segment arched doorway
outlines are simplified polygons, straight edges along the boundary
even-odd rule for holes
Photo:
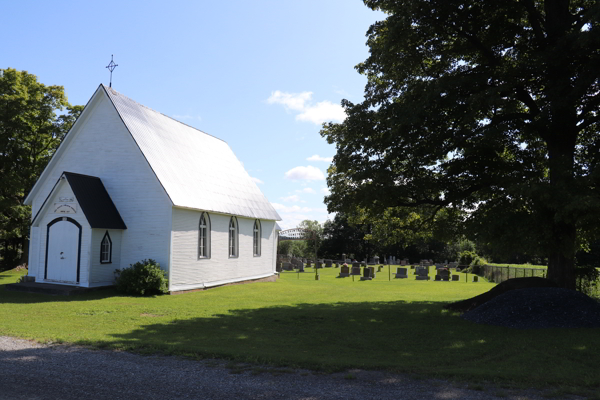
[[[81,225],[76,221],[71,218],[65,217],[59,217],[50,222],[47,227],[46,259],[45,272],[45,279],[52,281],[70,283],[79,283],[79,270],[81,242]]]

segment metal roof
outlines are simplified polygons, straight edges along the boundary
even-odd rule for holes
[[[118,113],[173,203],[174,206],[211,211],[238,216],[271,220],[281,220],[279,215],[251,178],[226,142],[144,106],[106,86],[101,84]]]

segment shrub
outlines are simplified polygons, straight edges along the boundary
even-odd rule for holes
[[[459,265],[464,266],[466,266],[471,265],[472,261],[477,257],[477,254],[471,251],[466,250],[468,251],[462,251],[459,255]]]
[[[598,290],[600,282],[600,273],[596,267],[592,266],[576,266],[575,272],[576,278],[576,282],[577,290],[589,296],[593,297],[599,295]]]
[[[145,259],[130,266],[131,267],[121,270],[115,270],[116,277],[116,290],[122,293],[134,295],[149,295],[164,294],[168,292],[168,280],[165,275],[165,271],[160,268],[159,263],[152,259]]]

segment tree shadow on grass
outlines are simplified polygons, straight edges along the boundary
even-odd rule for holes
[[[96,345],[136,351],[186,355],[196,357],[215,357],[247,362],[265,363],[330,371],[337,371],[351,368],[384,369],[401,372],[413,372],[433,376],[482,377],[486,379],[521,379],[523,375],[533,384],[565,382],[571,384],[582,381],[600,386],[600,377],[591,375],[600,356],[587,356],[589,350],[600,349],[600,330],[543,330],[542,335],[530,330],[520,330],[475,324],[461,319],[458,314],[443,310],[443,303],[393,301],[319,304],[303,304],[253,309],[235,309],[228,313],[205,318],[178,319],[169,323],[149,324],[125,334],[113,334],[114,340]],[[560,368],[549,368],[558,362]],[[549,345],[555,352],[548,352]]]

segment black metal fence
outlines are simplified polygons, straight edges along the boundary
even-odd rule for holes
[[[505,266],[484,265],[477,267],[480,269],[478,274],[484,277],[491,282],[500,283],[512,278],[527,277],[546,277],[547,270],[539,268]]]

